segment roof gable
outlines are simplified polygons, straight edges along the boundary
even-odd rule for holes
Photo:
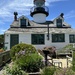
[[[18,20],[22,19],[23,18],[29,20],[26,16],[23,15],[19,17]]]

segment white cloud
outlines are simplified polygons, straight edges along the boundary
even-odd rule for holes
[[[8,29],[0,29],[0,34],[4,34],[4,32]]]
[[[53,4],[50,3],[53,3],[61,1],[68,1],[66,0],[46,0],[46,3],[44,3],[48,6]]]
[[[23,15],[29,15],[30,12],[30,9],[33,6],[33,0],[13,0],[13,1],[7,0],[7,3],[6,3],[6,0],[3,0],[2,3],[0,3],[0,6],[1,8],[0,8],[0,18],[2,19],[0,20],[1,21],[0,24],[4,24],[5,22],[7,22],[13,19],[13,12],[17,11],[19,13],[19,15],[22,15],[23,14]],[[4,22],[4,23],[3,23]]]
[[[5,2],[3,6],[0,10],[1,13],[0,14],[1,15],[4,17],[9,16],[7,15],[11,15],[14,11],[20,12],[19,13],[23,11],[23,13],[27,14],[25,15],[30,15],[25,13],[29,12],[27,13],[29,13],[30,9],[33,5],[33,0],[15,0],[11,1],[7,0],[8,2],[6,5]],[[46,0],[46,5],[49,5],[49,3],[60,1],[64,1],[62,0]]]
[[[73,10],[71,11],[64,16],[65,18],[66,19],[75,18],[75,11]]]
[[[12,0],[14,1],[7,0],[7,4],[6,1],[6,0],[3,1],[5,2],[1,3],[2,7],[0,9],[0,16],[1,18],[8,17],[8,18],[12,16],[14,11],[16,11],[20,14],[29,15],[30,11],[30,9],[33,5],[33,0]],[[62,1],[64,0],[46,0],[46,5],[48,5],[53,2]],[[2,4],[3,4],[3,5],[2,6]]]
[[[13,0],[13,1],[6,5],[0,9],[0,14],[2,18],[5,17],[9,16],[8,17],[10,16],[10,18],[12,14],[15,10],[16,11],[20,13],[20,11],[22,15],[22,13],[26,13],[28,11],[29,12],[30,11],[30,7],[34,5],[33,4],[32,1],[34,0],[20,0],[22,1],[18,0]],[[27,13],[26,15],[28,15]],[[31,2],[31,3],[30,4],[30,2]]]
[[[30,8],[33,7],[33,0],[11,0],[13,1],[9,0],[0,0],[1,1],[0,4],[0,26],[8,22],[12,22],[13,18],[13,12],[16,11],[17,11],[19,15],[17,16],[25,15],[29,15],[30,13]],[[46,5],[49,6],[50,6],[51,3],[62,1],[67,1],[65,0],[46,0]],[[0,29],[0,33],[4,32],[6,29]]]
[[[13,17],[13,12],[16,11],[20,14],[19,15],[23,14],[24,15],[29,15],[30,13],[30,9],[33,5],[33,0],[12,0],[14,1],[7,0],[7,2],[6,4],[6,0],[5,0],[1,3],[0,4],[1,8],[0,9],[0,16],[3,21],[4,19],[4,22],[9,20],[6,20],[7,17],[9,19]],[[54,2],[61,1],[63,0],[46,0],[46,5],[49,5],[49,3]]]

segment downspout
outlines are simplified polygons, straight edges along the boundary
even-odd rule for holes
[[[48,23],[47,28],[48,31],[47,36],[47,40],[49,40],[49,25]]]

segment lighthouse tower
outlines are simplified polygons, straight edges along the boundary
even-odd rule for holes
[[[45,6],[45,0],[34,0],[34,7],[31,8],[30,13],[31,17],[33,17],[34,22],[41,23],[42,23],[46,22],[46,18],[49,14],[49,10],[48,7]]]

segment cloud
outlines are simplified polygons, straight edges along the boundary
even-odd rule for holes
[[[66,19],[75,18],[75,11],[73,10],[71,11],[64,16],[65,18]]]
[[[1,3],[1,4],[3,7],[0,10],[1,13],[0,13],[0,15],[6,16],[5,17],[12,14],[12,12],[16,11],[20,13],[21,12],[21,15],[22,13],[25,13],[27,16],[28,14],[26,14],[26,12],[29,12],[30,11],[30,9],[33,6],[33,0],[13,0],[13,1],[7,0],[7,3],[5,3],[6,2],[6,0],[3,1],[3,3]],[[52,2],[63,1],[63,0],[46,0],[46,5],[48,5],[49,3],[52,3]],[[2,4],[3,4],[3,5]]]
[[[49,5],[52,6],[51,2],[52,3],[63,1],[68,1],[66,0],[46,0],[46,3],[45,3],[48,7]]]
[[[33,5],[33,0],[12,0],[14,1],[7,0],[7,3],[6,0],[2,0],[4,1],[1,1],[0,6],[0,16],[1,20],[0,21],[0,25],[6,23],[4,22],[9,22],[7,21],[11,22],[9,21],[13,19],[13,12],[16,11],[20,14],[18,15],[23,15],[21,14],[25,15],[29,15],[30,11],[30,9]]]
[[[4,34],[4,32],[8,29],[2,29],[1,27],[0,32],[0,34]]]
[[[27,15],[29,15],[30,11],[30,9],[33,5],[33,0],[12,0],[14,1],[7,0],[7,2],[6,4],[6,0],[2,0],[4,1],[1,3],[0,2],[0,6],[2,6],[0,9],[0,17],[2,18],[7,17],[9,17],[7,18],[12,17],[14,11],[16,11],[20,14]],[[46,5],[48,5],[53,2],[64,1],[62,0],[46,0]]]
[[[13,21],[13,12],[17,11],[18,12],[18,16],[25,15],[25,16],[30,14],[30,8],[33,7],[34,5],[33,5],[33,0],[0,0],[0,26],[4,24],[7,24],[7,22],[12,22]],[[46,4],[47,6],[50,6],[50,3],[59,2],[59,1],[64,1],[64,0],[46,0]],[[0,30],[2,32],[3,30],[2,29]],[[4,29],[5,30],[5,29]]]
[[[33,0],[12,0],[14,1],[7,0],[7,2],[6,4],[6,0],[2,0],[4,1],[0,0],[2,1],[0,4],[1,8],[0,9],[0,16],[2,20],[3,18],[4,22],[7,17],[9,19],[13,17],[13,12],[16,11],[20,14],[18,15],[23,15],[21,14],[25,15],[29,15],[30,13],[30,9],[33,5]],[[49,5],[49,3],[54,2],[61,1],[63,0],[47,0],[46,3],[46,5]]]
[[[8,4],[4,6],[3,4],[3,6],[0,10],[0,14],[2,18],[5,17],[10,17],[8,16],[12,17],[11,16],[14,11],[16,11],[22,14],[23,13],[25,13],[25,15],[28,15],[27,11],[28,13],[30,11],[30,7],[34,6],[33,5],[32,1],[34,0],[13,0],[13,1],[6,3]],[[30,2],[31,2],[31,3],[30,4]]]

